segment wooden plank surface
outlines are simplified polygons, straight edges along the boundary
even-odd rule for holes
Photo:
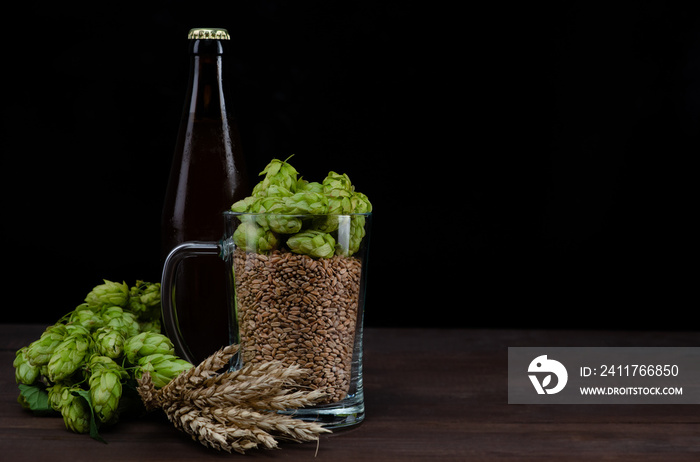
[[[15,350],[39,337],[44,326],[0,324],[0,460],[19,461],[53,460],[147,461],[214,460],[245,457],[256,460],[409,461],[516,460],[700,461],[700,406],[694,405],[507,405],[507,346],[697,346],[699,333],[481,330],[399,329],[365,329],[365,385],[367,418],[359,427],[322,437],[318,447],[314,444],[283,444],[281,449],[252,451],[244,456],[221,453],[205,448],[173,428],[161,414],[155,413],[136,421],[123,421],[113,428],[102,432],[108,445],[66,431],[60,418],[36,417],[22,410],[16,402],[17,392],[12,364]]]

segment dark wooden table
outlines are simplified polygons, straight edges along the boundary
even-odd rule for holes
[[[175,429],[159,413],[140,420],[122,421],[111,430],[102,432],[108,444],[66,431],[60,418],[35,417],[16,404],[17,392],[12,363],[15,351],[38,337],[45,325],[0,325],[0,461],[176,461],[218,460],[248,457],[256,460],[383,461],[554,460],[700,461],[700,407],[696,405],[508,405],[507,400],[507,346],[698,346],[700,333],[479,330],[397,329],[365,329],[365,381],[367,418],[358,428],[322,437],[316,457],[316,444],[283,444],[280,450],[255,450],[244,455],[221,453],[203,447]]]

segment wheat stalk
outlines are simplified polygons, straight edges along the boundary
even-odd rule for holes
[[[320,390],[302,391],[296,383],[309,372],[297,366],[287,366],[280,362],[259,363],[248,365],[236,371],[219,372],[238,351],[238,345],[232,345],[217,352],[198,365],[182,373],[161,389],[156,389],[147,371],[138,382],[138,391],[147,410],[162,408],[168,418],[175,427],[188,434],[195,440],[208,447],[229,452],[233,451],[243,453],[247,450],[260,447],[270,449],[278,448],[277,439],[299,442],[318,441],[320,433],[331,432],[320,424],[298,420],[275,412],[279,410],[295,409],[315,404],[328,396]]]
[[[229,364],[230,359],[238,352],[239,346],[235,344],[224,347],[204,360],[198,365],[180,374],[172,380],[161,389],[161,395],[164,400],[177,400],[182,390],[195,387],[218,375],[218,371]]]
[[[179,391],[180,399],[197,402],[198,405],[223,406],[234,404],[255,409],[269,409],[280,410],[303,407],[315,404],[328,397],[322,390],[301,391],[296,384],[296,380],[301,379],[308,371],[295,366],[286,366],[278,362],[252,364],[236,371],[231,371],[206,380],[203,387],[183,389]]]

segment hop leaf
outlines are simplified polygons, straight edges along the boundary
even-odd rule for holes
[[[24,409],[31,411],[34,414],[38,416],[48,416],[56,414],[49,403],[48,393],[45,387],[38,383],[33,385],[19,384],[18,386],[20,393],[18,397],[18,401]]]

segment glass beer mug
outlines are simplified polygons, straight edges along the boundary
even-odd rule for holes
[[[230,343],[240,343],[239,355],[231,367],[236,368],[245,364],[268,361],[280,361],[287,365],[297,365],[308,371],[301,385],[313,389],[321,389],[328,395],[325,401],[312,407],[292,410],[295,417],[317,421],[331,428],[345,427],[361,423],[365,414],[362,375],[362,337],[371,213],[340,215],[290,215],[223,212],[224,231],[220,241],[190,241],[177,246],[167,257],[163,270],[162,291],[163,321],[177,349],[188,361],[189,340],[182,336],[172,301],[173,288],[179,264],[185,259],[217,256],[225,262],[226,274]],[[263,225],[274,221],[276,225],[329,229],[333,232],[303,231],[280,238]]]

